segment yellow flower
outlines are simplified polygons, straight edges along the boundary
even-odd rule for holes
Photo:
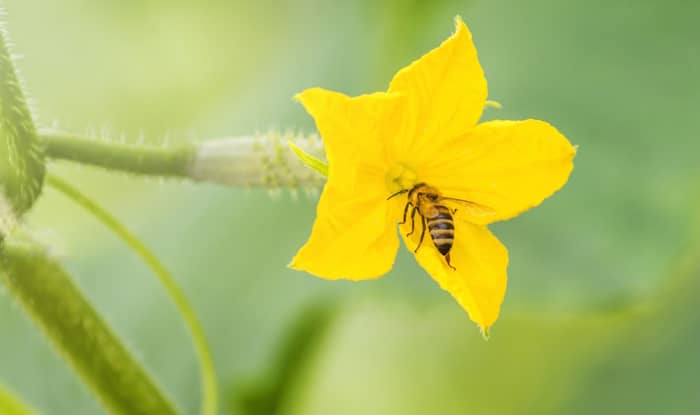
[[[309,239],[291,262],[290,267],[327,279],[365,280],[380,277],[392,268],[399,244],[396,227],[402,220],[410,196],[416,202],[417,192],[408,192],[420,183],[438,191],[437,203],[423,196],[415,217],[416,230],[410,236],[413,206],[408,206],[406,222],[398,226],[408,250],[415,252],[417,261],[441,286],[453,296],[485,333],[497,319],[506,288],[508,251],[486,227],[489,223],[508,219],[538,204],[564,185],[573,167],[574,148],[552,125],[540,120],[478,122],[487,99],[487,86],[468,27],[457,17],[455,33],[438,47],[397,73],[387,91],[353,97],[318,88],[307,89],[296,97],[313,117],[326,147],[329,175],[317,208],[317,216]],[[435,226],[438,210],[433,205],[445,205],[452,217],[454,232],[449,231],[449,225]],[[431,237],[440,238],[439,232],[448,232],[453,239],[448,256],[443,256]],[[424,241],[419,247],[424,215],[430,226]],[[471,205],[444,199],[448,197],[470,201]]]

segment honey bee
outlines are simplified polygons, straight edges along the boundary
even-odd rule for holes
[[[410,218],[411,222],[411,231],[406,234],[407,238],[415,232],[415,217],[416,213],[420,214],[422,227],[420,240],[413,253],[417,253],[424,240],[426,228],[430,231],[430,236],[437,250],[445,259],[448,266],[454,270],[457,270],[451,263],[450,252],[454,242],[455,234],[455,224],[453,216],[459,209],[445,206],[445,202],[458,204],[466,208],[470,214],[480,216],[489,216],[496,213],[493,209],[468,200],[445,197],[435,188],[425,183],[418,183],[410,189],[403,189],[389,196],[387,200],[402,194],[408,193],[402,220],[399,224],[406,224],[408,209],[412,207]]]

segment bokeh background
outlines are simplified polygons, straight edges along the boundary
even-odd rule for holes
[[[306,87],[321,86],[353,94],[385,89],[395,71],[438,44],[453,31],[453,17],[460,13],[472,30],[490,86],[490,96],[506,107],[486,112],[485,118],[542,118],[554,124],[580,147],[569,184],[541,207],[492,229],[510,248],[509,287],[501,317],[487,343],[457,304],[403,251],[393,271],[381,280],[359,283],[325,281],[284,268],[311,229],[316,199],[289,195],[134,177],[55,162],[50,168],[101,202],[148,242],[172,270],[194,304],[208,333],[221,383],[223,414],[660,414],[700,413],[700,225],[698,110],[700,98],[700,3],[687,1],[587,0],[560,2],[540,0],[409,1],[133,0],[5,0],[7,28],[22,59],[18,64],[36,105],[38,124],[157,143],[173,143],[277,129],[312,132],[314,123],[290,97]],[[93,302],[186,413],[196,413],[199,397],[198,371],[190,341],[172,304],[141,262],[89,215],[48,189],[27,219],[28,226],[59,255]],[[7,295],[0,296],[0,380],[46,414],[95,414],[103,411]]]

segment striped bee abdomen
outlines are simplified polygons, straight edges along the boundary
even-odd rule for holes
[[[454,238],[454,222],[448,207],[437,205],[438,214],[435,216],[430,218],[426,218],[431,237],[438,251],[444,256],[448,254],[453,244]]]

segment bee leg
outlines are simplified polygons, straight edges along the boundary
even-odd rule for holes
[[[453,215],[457,213],[456,212],[459,210],[456,208],[452,209],[452,212],[451,212]]]
[[[409,206],[413,206],[411,202],[407,202],[403,213],[403,218],[401,222],[398,223],[401,225],[406,223],[406,219]]]
[[[418,246],[416,248],[413,253],[417,253],[423,242],[425,234],[426,226],[425,219],[422,215],[421,217],[422,221],[422,230],[421,235]]]
[[[451,265],[450,260],[450,256],[449,251],[445,256],[445,257],[447,264],[451,269],[456,271],[456,269],[455,267]]]
[[[411,231],[405,235],[407,236],[407,237],[414,233],[415,227],[415,215],[418,209],[417,207],[414,207],[411,214]]]

